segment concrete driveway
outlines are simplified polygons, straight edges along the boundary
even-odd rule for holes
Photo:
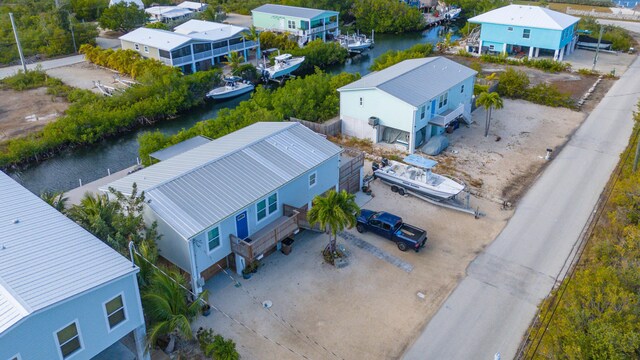
[[[513,359],[519,344],[536,312],[538,304],[548,295],[557,277],[561,279],[566,271],[565,261],[570,255],[601,193],[629,140],[633,125],[632,115],[640,95],[640,60],[636,59],[621,79],[616,82],[605,97],[521,201],[513,217],[499,236],[469,267],[465,278],[447,300],[414,344],[405,354],[405,359],[490,359],[499,351],[505,359]]]

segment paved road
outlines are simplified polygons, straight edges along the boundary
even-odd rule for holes
[[[84,61],[84,55],[75,55],[73,56],[65,57],[56,59],[43,61],[33,64],[28,64],[27,67],[30,70],[35,68],[39,65],[45,70],[64,66],[71,65]],[[23,68],[20,65],[15,66],[0,68],[0,79],[10,76],[16,73]]]
[[[626,28],[626,29],[640,34],[640,23],[638,22],[633,22],[614,20],[601,19],[597,19],[598,22],[602,24],[611,25],[615,25],[620,26]]]
[[[547,296],[582,230],[632,133],[632,113],[640,95],[640,60],[636,60],[624,75],[613,87],[518,205],[516,212],[503,231],[489,247],[473,261],[467,270],[467,275],[443,305],[424,331],[405,355],[404,359],[493,359],[496,352],[500,352],[503,360],[513,358],[521,339],[536,311],[536,306]]]

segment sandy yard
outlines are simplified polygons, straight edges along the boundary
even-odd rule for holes
[[[46,94],[47,88],[39,88],[20,92],[8,89],[4,90],[0,90],[0,141],[25,135],[28,133],[41,129],[44,125],[56,119],[67,109],[69,104],[63,99]]]
[[[222,22],[224,23],[249,28],[253,25],[252,18],[250,15],[244,15],[233,13],[228,13],[226,19]]]
[[[424,327],[463,276],[467,265],[502,229],[512,212],[499,210],[499,205],[485,200],[475,200],[487,216],[476,221],[473,216],[439,208],[412,197],[402,197],[391,192],[387,185],[374,181],[371,186],[375,196],[362,207],[375,210],[387,210],[402,216],[405,221],[428,230],[428,244],[418,253],[412,251],[400,252],[393,242],[369,233],[360,234],[353,230],[347,231],[349,237],[354,236],[381,251],[382,259],[373,255],[370,249],[358,247],[352,239],[337,238],[351,253],[348,267],[338,269],[325,263],[320,254],[328,239],[326,235],[306,231],[297,235],[292,252],[288,257],[277,251],[261,260],[263,265],[251,279],[243,280],[241,276],[233,275],[242,285],[238,288],[227,275],[222,273],[209,280],[205,287],[210,290],[210,301],[232,317],[283,345],[312,359],[387,359],[398,358]],[[252,332],[215,311],[208,317],[199,317],[193,324],[194,329],[204,326],[234,340],[243,359],[300,359],[300,357]],[[273,301],[271,311],[263,309],[261,303],[266,300]],[[392,264],[395,257],[405,268]],[[335,352],[336,357],[324,350],[321,346]]]
[[[104,85],[119,88],[123,87],[115,82],[114,77],[119,76],[122,78],[130,80],[129,78],[121,75],[117,72],[113,70],[107,69],[85,61],[77,64],[46,70],[47,74],[60,79],[66,84],[74,87],[91,90],[97,93],[101,93],[95,86],[94,82],[100,81]]]

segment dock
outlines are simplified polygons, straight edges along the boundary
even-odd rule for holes
[[[78,205],[86,193],[96,194],[100,190],[97,190],[101,187],[126,176],[141,165],[134,165],[127,168],[91,182],[70,190],[64,194],[68,199],[68,205]]]

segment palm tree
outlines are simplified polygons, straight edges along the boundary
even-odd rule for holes
[[[486,111],[485,133],[484,136],[487,137],[489,132],[491,118],[492,108],[499,109],[503,108],[503,101],[497,92],[493,92],[491,93],[487,92],[483,92],[477,97],[476,101],[476,105],[485,107]]]
[[[113,236],[118,232],[114,227],[114,220],[118,215],[120,207],[117,201],[110,201],[106,194],[100,194],[94,195],[87,192],[84,197],[78,205],[73,205],[68,211],[69,217],[97,237],[111,245],[115,249],[122,253],[127,253],[126,244],[124,249],[116,248],[112,242],[114,241]]]
[[[58,211],[64,213],[66,209],[66,205],[68,198],[64,196],[64,192],[57,192],[48,190],[43,192],[40,196],[42,200],[43,200],[53,207]]]
[[[257,30],[255,26],[252,25],[249,29],[249,32],[243,35],[246,40],[252,41],[256,41],[259,39],[259,35]]]
[[[306,215],[311,225],[318,224],[330,234],[330,240],[323,253],[333,254],[336,247],[336,237],[338,232],[344,230],[345,227],[350,228],[356,225],[356,216],[360,213],[360,209],[355,202],[355,195],[349,193],[344,190],[338,192],[331,190],[325,197],[316,196],[313,201],[313,206]]]
[[[223,63],[230,66],[232,70],[232,74],[233,73],[237,70],[240,65],[240,64],[244,62],[244,57],[238,52],[231,52],[231,53],[227,55],[227,61]]]

